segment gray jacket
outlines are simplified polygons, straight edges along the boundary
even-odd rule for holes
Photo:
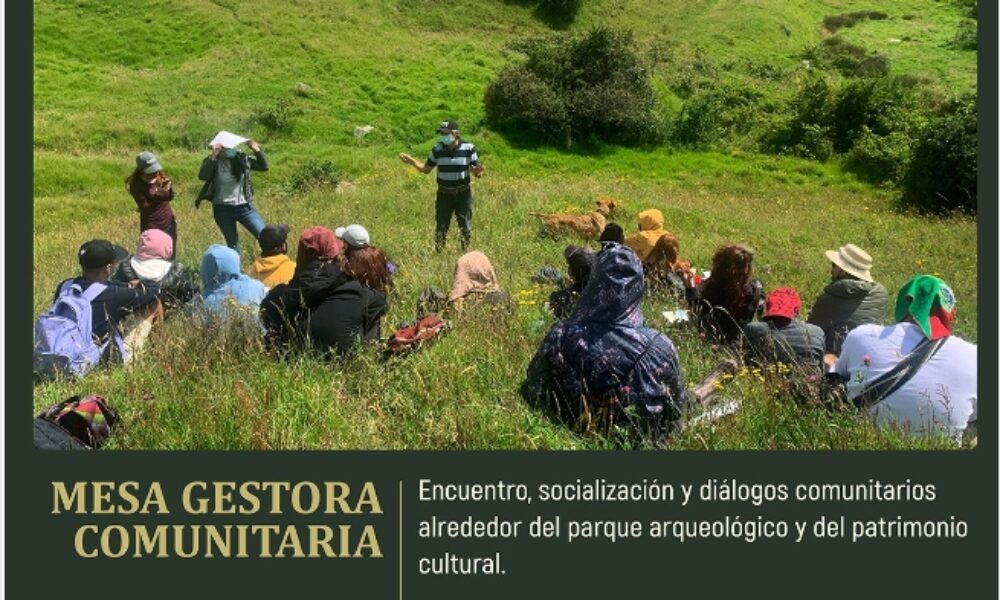
[[[196,206],[203,200],[214,201],[215,189],[214,181],[217,173],[217,160],[230,160],[234,173],[238,173],[242,178],[243,191],[248,203],[252,206],[253,202],[253,189],[250,177],[250,171],[254,170],[261,171],[267,171],[269,167],[266,156],[262,150],[254,152],[254,158],[248,157],[244,152],[237,152],[236,156],[230,159],[210,155],[204,159],[198,173],[198,178],[205,182],[202,187],[196,199]]]
[[[763,364],[780,362],[790,366],[795,365],[816,371],[821,368],[825,345],[825,334],[818,326],[808,324],[798,319],[789,319],[774,317],[750,323],[744,328],[746,357],[748,361]]]
[[[839,355],[843,340],[849,331],[862,324],[884,324],[889,297],[887,291],[881,284],[848,278],[836,280],[827,285],[812,307],[807,322],[818,326],[823,330],[826,337],[826,352]]]

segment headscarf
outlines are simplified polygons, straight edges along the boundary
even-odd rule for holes
[[[501,292],[494,269],[489,259],[481,251],[474,251],[461,256],[456,263],[452,288],[448,296],[449,301],[454,301],[471,293]]]
[[[203,286],[202,295],[207,309],[225,312],[226,301],[230,296],[240,305],[259,305],[265,295],[265,289],[262,283],[240,272],[239,255],[232,249],[215,243],[207,249],[203,256],[200,271]]]
[[[766,298],[765,311],[762,317],[780,317],[789,319],[793,319],[798,316],[801,308],[801,298],[795,289],[790,287],[779,287],[771,291]]]
[[[298,267],[303,267],[315,261],[320,260],[324,261],[331,260],[341,253],[344,249],[344,242],[336,237],[333,231],[321,226],[314,226],[304,230],[300,237],[296,259]]]
[[[639,213],[639,232],[625,240],[625,245],[629,246],[639,257],[641,261],[645,261],[661,236],[668,234],[663,228],[664,218],[660,210],[654,209],[648,209]]]
[[[593,270],[574,312],[569,319],[556,324],[547,335],[529,367],[527,384],[529,393],[538,394],[554,388],[563,398],[574,399],[583,396],[604,396],[614,393],[627,404],[635,404],[643,416],[672,414],[685,404],[684,385],[678,357],[672,342],[663,334],[644,325],[640,305],[645,289],[642,267],[634,251],[617,244],[610,244],[596,256]]]
[[[952,335],[952,322],[956,313],[957,303],[954,293],[944,281],[934,276],[925,274],[915,276],[900,289],[895,308],[895,320],[899,322],[910,320],[919,326],[925,337],[934,340]]]
[[[148,229],[141,232],[138,240],[137,249],[135,256],[140,260],[160,259],[165,260],[169,260],[173,254],[173,239],[165,232],[158,229]]]

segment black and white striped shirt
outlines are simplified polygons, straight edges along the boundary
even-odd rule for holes
[[[436,144],[432,149],[427,159],[426,164],[437,167],[437,184],[442,187],[459,187],[468,185],[470,180],[469,169],[479,163],[477,153],[473,144],[463,141],[453,150],[449,147],[441,143]]]

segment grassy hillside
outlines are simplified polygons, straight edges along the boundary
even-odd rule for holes
[[[447,289],[457,252],[455,239],[441,256],[432,252],[434,182],[397,161],[399,151],[425,156],[441,118],[455,117],[478,148],[489,173],[475,187],[474,246],[492,257],[503,286],[522,300],[517,313],[507,318],[468,317],[435,347],[388,367],[365,355],[348,367],[305,360],[275,364],[252,341],[194,331],[191,323],[178,318],[154,334],[150,354],[134,367],[97,373],[78,384],[54,383],[35,386],[35,409],[77,392],[100,392],[122,410],[128,427],[112,443],[121,448],[602,448],[606,440],[577,436],[523,403],[516,393],[528,361],[552,320],[539,309],[543,293],[528,282],[541,265],[561,267],[562,244],[539,239],[531,210],[585,210],[598,194],[621,198],[625,207],[616,219],[632,232],[639,210],[658,207],[681,242],[682,254],[705,269],[717,244],[746,241],[758,250],[758,274],[767,287],[795,285],[808,304],[821,290],[830,271],[821,251],[852,241],[874,254],[876,277],[893,291],[916,272],[937,272],[952,284],[961,304],[957,328],[964,338],[976,340],[976,221],[969,219],[926,219],[893,211],[893,192],[858,182],[837,165],[729,151],[703,152],[665,148],[590,147],[575,152],[514,144],[483,124],[482,94],[492,75],[515,58],[504,46],[511,39],[550,31],[528,2],[333,2],[286,0],[255,4],[196,0],[143,3],[80,0],[72,4],[35,0],[34,313],[45,311],[56,283],[76,271],[75,250],[87,239],[103,236],[131,248],[138,232],[134,204],[122,184],[137,152],[154,150],[178,188],[179,259],[195,267],[206,245],[222,240],[207,206],[195,211],[196,173],[208,141],[219,128],[257,137],[273,165],[253,180],[264,219],[291,223],[294,237],[307,226],[363,222],[401,268],[384,331],[413,316],[415,294],[427,285]],[[776,97],[787,94],[804,52],[829,34],[820,26],[824,16],[873,7],[860,2],[626,2],[587,1],[571,29],[605,23],[634,29],[643,48],[671,59],[658,61],[653,80],[668,101],[683,102],[672,87],[678,76],[708,64],[713,77],[752,81]],[[719,427],[690,431],[674,443],[680,447],[907,447],[924,444],[877,432],[858,417],[774,403],[748,375],[730,394],[746,399],[745,412]],[[860,23],[838,34],[893,58],[893,69],[923,77],[929,90],[974,90],[975,54],[946,45],[962,14],[949,2],[894,2],[889,20]],[[647,320],[677,341],[687,381],[694,383],[720,358],[689,331],[668,329],[658,315],[671,301],[653,297],[643,304]],[[298,192],[293,185],[310,165],[332,163],[354,186],[340,193],[328,187]],[[242,231],[244,263],[253,260],[257,249]],[[354,138],[355,126],[374,126],[368,137]]]

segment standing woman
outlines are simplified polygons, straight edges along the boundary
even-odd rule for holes
[[[170,204],[175,194],[171,182],[154,154],[145,150],[136,157],[136,169],[125,180],[127,188],[135,201],[140,215],[140,233],[150,229],[158,229],[167,233],[172,240],[173,249],[170,259],[172,260],[176,254],[177,242],[177,229],[175,217]]]
[[[211,154],[204,159],[197,178],[205,182],[196,200],[196,208],[206,199],[213,203],[213,216],[223,235],[227,246],[239,253],[239,239],[236,225],[240,222],[257,240],[266,223],[253,206],[253,189],[250,177],[250,170],[267,171],[269,167],[266,156],[257,142],[249,139],[248,144],[255,156],[250,157],[234,148],[226,147],[219,143],[213,144]]]

